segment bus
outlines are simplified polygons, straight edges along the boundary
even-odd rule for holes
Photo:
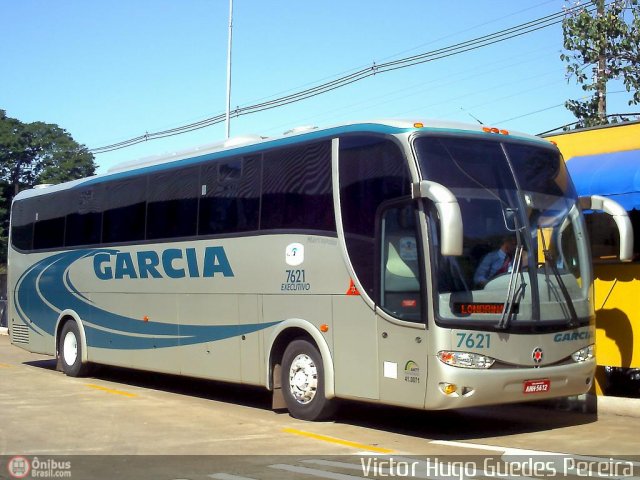
[[[273,408],[287,408],[292,416],[308,421],[331,417],[340,398],[420,409],[447,409],[569,396],[588,392],[594,379],[594,315],[590,251],[581,208],[599,209],[615,216],[621,232],[620,258],[629,258],[630,224],[612,201],[601,197],[578,198],[556,145],[536,137],[494,128],[442,122],[387,121],[297,130],[277,138],[251,137],[234,139],[196,150],[125,164],[101,175],[21,192],[12,203],[9,252],[9,329],[12,343],[29,351],[56,356],[60,369],[69,376],[86,375],[94,363],[264,387],[273,392]],[[477,272],[499,254],[510,259],[479,282]]]

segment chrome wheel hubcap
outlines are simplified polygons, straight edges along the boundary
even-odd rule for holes
[[[311,358],[305,354],[299,354],[294,359],[291,365],[289,373],[289,386],[291,394],[298,403],[307,404],[313,400],[317,392],[318,376],[317,367]]]

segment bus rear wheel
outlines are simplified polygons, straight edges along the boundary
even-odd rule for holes
[[[64,373],[69,376],[78,377],[86,375],[88,371],[88,364],[82,362],[82,346],[80,333],[76,322],[71,320],[66,322],[63,328],[59,339],[58,352],[59,359]]]
[[[284,353],[282,362],[281,379],[282,390],[285,402],[290,413],[293,417],[305,420],[314,421],[327,419],[335,413],[336,406],[335,401],[330,400],[325,397],[324,377],[324,370],[321,356],[317,348],[307,340],[294,340],[287,347]]]

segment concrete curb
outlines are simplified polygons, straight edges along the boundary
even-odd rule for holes
[[[595,399],[598,414],[613,415],[640,418],[640,398],[631,398],[607,396],[597,396],[589,395]],[[595,401],[590,399],[588,400]]]
[[[593,394],[581,395],[551,400],[547,402],[543,401],[540,405],[558,411],[596,414],[599,416],[618,416],[640,418],[640,398],[635,398],[608,396],[597,396]]]

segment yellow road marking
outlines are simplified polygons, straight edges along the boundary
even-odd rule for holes
[[[88,387],[108,393],[132,398],[138,396],[135,394],[123,391],[112,389],[105,387],[93,384],[84,384]]]
[[[350,441],[340,439],[328,436],[313,433],[289,428],[284,428],[283,432],[327,442],[350,447],[379,453],[393,453],[395,452],[392,450],[373,446]]]
[[[0,368],[12,368],[12,366],[7,364],[0,363]]]

